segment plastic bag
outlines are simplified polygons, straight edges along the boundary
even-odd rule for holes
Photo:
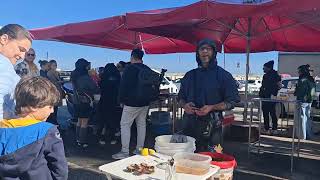
[[[184,143],[188,142],[187,138],[188,137],[184,135],[174,134],[171,138],[170,143]]]

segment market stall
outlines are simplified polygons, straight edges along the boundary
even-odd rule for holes
[[[299,107],[299,103],[298,101],[290,100],[274,99],[254,98],[250,104],[251,108],[250,118],[249,125],[248,155],[253,152],[257,152],[258,154],[262,152],[269,146],[262,146],[263,140],[262,142],[261,134],[262,124],[263,126],[262,119],[262,104],[267,102],[269,103],[273,103],[288,104],[294,106],[297,108]],[[291,159],[290,168],[291,166],[291,173],[293,172],[294,164],[294,160],[295,154],[298,158],[299,157],[300,145],[301,123],[301,119],[296,117],[300,117],[299,112],[297,109],[296,111],[293,118],[292,125],[292,133],[291,135],[288,133],[291,137],[291,148],[286,149],[290,155]],[[251,138],[251,134],[253,125],[253,108],[258,105],[258,116],[259,124],[258,122],[259,137],[257,141],[252,142],[250,136]],[[276,147],[278,146],[273,146],[274,148],[266,150],[265,151],[283,153],[280,149]],[[289,122],[287,119],[287,126],[289,126]],[[281,125],[283,125],[282,122]]]

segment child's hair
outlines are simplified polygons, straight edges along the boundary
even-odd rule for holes
[[[47,64],[50,63],[46,60],[40,60],[37,62],[41,65],[39,66],[42,67]]]
[[[45,78],[39,76],[37,77],[28,77],[21,79],[21,80],[17,85],[15,91],[15,95],[16,105],[15,109],[17,115],[21,115],[26,114],[31,112],[31,108],[42,108],[46,106],[54,106],[59,103],[60,98],[60,94],[55,85]]]
[[[49,63],[52,64],[57,64],[57,61],[55,60],[50,60]]]

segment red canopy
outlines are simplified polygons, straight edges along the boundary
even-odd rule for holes
[[[33,35],[35,40],[48,40],[92,46],[123,50],[131,50],[138,47],[144,49],[146,53],[153,54],[158,54],[182,52],[194,52],[195,46],[189,43],[179,40],[142,33],[127,30],[125,24],[125,16],[116,16],[114,17],[108,18],[91,21],[67,24],[59,26],[37,29],[30,30],[31,34]]]
[[[275,0],[257,4],[235,4],[216,2],[217,1],[204,0],[190,5],[176,8],[147,11],[127,14],[127,28],[137,31],[179,39],[195,44],[198,41],[204,38],[210,38],[225,46],[225,52],[239,53],[246,52],[246,48],[250,46],[250,52],[279,51],[298,51],[303,52],[320,51],[319,40],[320,42],[320,18],[319,14],[320,2],[319,0],[283,0]]]
[[[231,4],[229,0],[220,0],[218,1],[204,0],[190,5],[176,8],[155,10],[135,13],[129,13],[126,15],[128,28],[136,31],[184,40],[194,44],[200,40],[205,38],[209,38],[216,41],[219,45],[223,44],[225,52],[240,53],[247,52],[246,75],[246,82],[248,82],[249,68],[249,52],[282,51],[294,51],[307,52],[320,51],[320,18],[319,14],[320,0],[276,0],[264,2],[256,4]],[[247,107],[248,83],[246,83],[245,89],[245,101],[244,120],[247,121]]]

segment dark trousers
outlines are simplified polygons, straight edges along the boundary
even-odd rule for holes
[[[276,103],[270,102],[263,102],[262,104],[262,108],[264,120],[264,126],[265,130],[269,130],[270,127],[269,122],[269,116],[271,116],[272,120],[272,129],[275,130],[277,129],[278,125],[278,120],[276,115],[276,111],[275,106],[276,108]]]
[[[59,106],[55,106],[54,108],[54,112],[50,114],[51,115],[47,118],[47,122],[51,123],[55,125],[58,125],[57,119],[58,107]]]
[[[119,108],[115,106],[111,107],[110,106],[108,107],[104,106],[106,107],[99,107],[99,120],[98,124],[99,126],[97,134],[98,134],[99,138],[107,140],[114,140],[115,138],[115,134],[117,130],[120,126]],[[104,136],[103,137],[102,132],[105,127],[106,132]]]
[[[212,150],[215,145],[222,144],[223,138],[222,130],[222,126],[215,127],[213,128],[210,136],[209,137],[205,137],[202,135],[202,131],[207,124],[207,122],[198,117],[197,117],[193,115],[186,115],[185,113],[183,120],[187,123],[185,128],[184,129],[184,134],[192,137],[196,139],[196,152],[203,152],[212,151]]]

